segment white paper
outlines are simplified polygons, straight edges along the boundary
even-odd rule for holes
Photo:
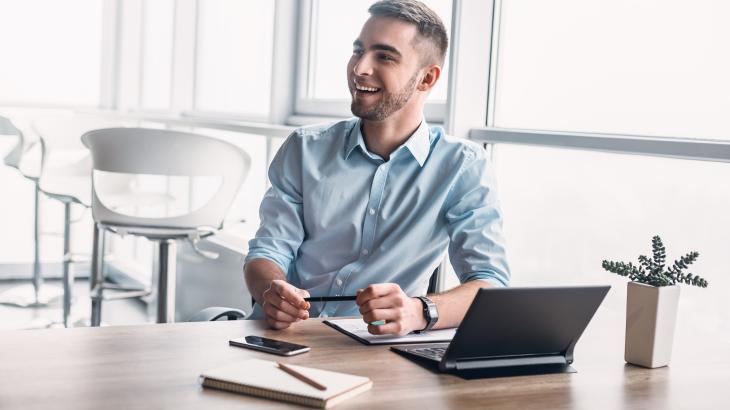
[[[456,332],[456,328],[433,330],[421,333],[412,333],[404,336],[390,335],[374,335],[369,333],[367,329],[367,324],[359,317],[354,319],[346,319],[328,320],[328,322],[351,334],[368,341],[372,344],[416,343],[450,342]]]

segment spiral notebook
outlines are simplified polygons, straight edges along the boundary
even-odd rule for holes
[[[326,391],[319,390],[280,369],[275,362],[256,359],[250,359],[245,361],[239,362],[210,370],[201,375],[201,383],[203,387],[211,388],[304,405],[319,408],[330,408],[348,399],[368,390],[373,386],[369,378],[336,372],[306,367],[292,365],[288,366],[327,387]]]

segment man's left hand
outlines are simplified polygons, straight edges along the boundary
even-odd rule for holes
[[[369,324],[368,331],[372,334],[396,334],[402,336],[416,330],[420,330],[426,327],[427,323],[423,315],[423,303],[418,299],[407,296],[397,283],[384,283],[371,285],[364,289],[358,291],[356,302],[365,322]],[[380,325],[373,325],[369,323],[384,320],[386,324]]]

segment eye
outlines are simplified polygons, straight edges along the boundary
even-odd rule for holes
[[[380,60],[385,61],[395,61],[395,58],[387,54],[379,54],[378,57]]]

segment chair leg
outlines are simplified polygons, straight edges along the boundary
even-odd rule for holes
[[[175,302],[176,280],[176,240],[160,240],[159,245],[158,282],[157,303],[157,323],[171,323],[175,321]]]
[[[28,307],[32,308],[45,306],[62,299],[62,289],[54,286],[50,287],[44,284],[42,273],[42,264],[40,260],[40,199],[41,195],[37,179],[34,182],[34,210],[33,225],[34,253],[31,282],[30,284],[7,290],[0,295],[0,303],[12,305],[20,307]]]
[[[103,298],[103,285],[104,281],[103,270],[103,264],[105,248],[105,231],[101,230],[98,224],[93,222],[93,237],[90,282],[91,306],[91,314],[90,325],[94,327],[100,326],[101,320],[101,306]]]
[[[41,301],[39,298],[39,293],[43,283],[43,280],[41,272],[40,253],[40,192],[39,183],[37,180],[33,182],[35,186],[34,193],[34,249],[33,272],[33,277],[32,281],[33,285],[35,305],[42,305]]]
[[[68,319],[70,315],[71,307],[73,296],[73,291],[74,275],[71,266],[71,261],[72,257],[71,252],[71,203],[67,202],[64,202],[64,221],[63,244],[63,288],[64,292],[63,299],[63,323],[64,327],[68,327]]]

